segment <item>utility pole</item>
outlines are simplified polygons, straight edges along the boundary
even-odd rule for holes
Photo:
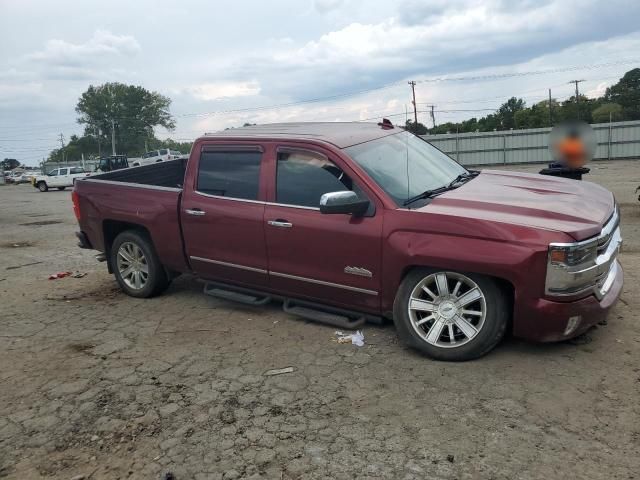
[[[99,154],[98,158],[101,158],[101,139],[102,131],[100,128],[96,127],[97,136],[98,148]]]
[[[414,110],[414,133],[417,133],[418,120],[417,117],[417,107],[415,95],[415,89],[416,81],[410,81],[407,83],[411,86],[412,90],[412,98],[413,98],[412,102]]]
[[[577,112],[577,116],[578,120],[580,119],[579,100],[579,89],[578,84],[585,81],[584,79],[579,79],[581,80],[573,80],[567,83],[574,83],[575,85],[575,93]]]
[[[552,102],[551,89],[548,89],[549,97],[549,103],[548,107],[549,111],[549,126],[552,127],[553,125],[552,106]]]
[[[432,120],[433,127],[435,130],[436,125],[434,107],[435,109],[435,105],[431,104],[426,105],[430,108],[430,116]]]
[[[112,151],[112,155],[116,155],[115,136],[115,122],[112,118],[111,123],[112,128],[111,131],[111,135]]]
[[[64,141],[64,137],[62,133],[60,133],[59,136],[61,147],[62,159],[64,163],[65,160]]]

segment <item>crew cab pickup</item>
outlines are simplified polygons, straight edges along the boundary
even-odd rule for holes
[[[135,297],[151,297],[164,291],[177,273],[192,272],[205,281],[205,293],[252,304],[281,300],[286,312],[347,328],[357,328],[365,322],[392,318],[401,339],[434,359],[465,360],[480,357],[496,346],[508,330],[518,337],[540,341],[557,341],[574,337],[604,318],[621,293],[624,275],[617,259],[621,239],[618,208],[611,192],[592,183],[515,172],[466,169],[427,142],[385,121],[381,123],[307,123],[254,126],[229,130],[196,139],[188,160],[176,160],[108,173],[77,181],[72,197],[79,226],[80,247],[103,251],[109,268],[124,292]]]
[[[42,192],[47,192],[49,188],[56,188],[59,190],[63,190],[67,187],[73,186],[77,178],[87,177],[92,175],[81,167],[64,167],[54,169],[45,175],[39,175],[31,177],[31,182],[33,186]]]

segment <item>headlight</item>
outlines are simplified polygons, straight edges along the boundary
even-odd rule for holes
[[[597,256],[598,246],[597,239],[588,243],[565,244],[551,244],[549,248],[549,263],[552,265],[571,267],[594,262]]]

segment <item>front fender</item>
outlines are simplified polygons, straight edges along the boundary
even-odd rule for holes
[[[383,272],[382,297],[383,311],[391,311],[397,290],[403,278],[410,269],[417,267],[426,267],[481,274],[508,281],[513,287],[516,303],[521,295],[539,297],[543,296],[546,267],[546,250],[522,243],[456,236],[437,233],[428,233],[405,231],[397,231],[389,236],[383,254]]]

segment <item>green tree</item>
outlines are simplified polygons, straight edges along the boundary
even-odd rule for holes
[[[517,128],[521,128],[516,122],[516,113],[525,109],[526,104],[524,100],[512,97],[499,108],[496,114],[503,129]]]
[[[1,163],[0,161],[3,171],[9,170],[13,170],[13,169],[18,167],[20,164],[18,160],[11,158],[5,158]]]
[[[618,83],[608,88],[605,93],[604,98],[606,102],[615,103],[622,107],[622,111],[623,119],[630,120],[636,120],[640,119],[640,68],[635,68],[625,73]]]
[[[175,122],[169,111],[171,100],[156,92],[151,92],[139,86],[128,85],[116,82],[97,86],[91,85],[81,96],[76,107],[76,111],[79,115],[78,122],[85,125],[85,136],[91,135],[98,138],[108,151],[112,129],[115,128],[117,150],[121,153],[144,150],[144,141],[153,138],[153,127],[161,126],[171,130],[175,127]]]
[[[416,126],[413,121],[409,119],[408,119],[405,124],[405,129],[417,135],[426,135],[428,132],[428,128],[423,124],[419,122],[418,122]]]
[[[575,95],[566,100],[561,104],[559,120],[581,120],[591,124],[592,120],[592,111],[595,105],[598,105],[598,100],[589,98],[584,95],[579,95],[577,103]]]
[[[614,103],[604,103],[592,111],[592,119],[594,123],[602,123],[612,121],[619,121],[623,119],[623,108],[621,105]]]

